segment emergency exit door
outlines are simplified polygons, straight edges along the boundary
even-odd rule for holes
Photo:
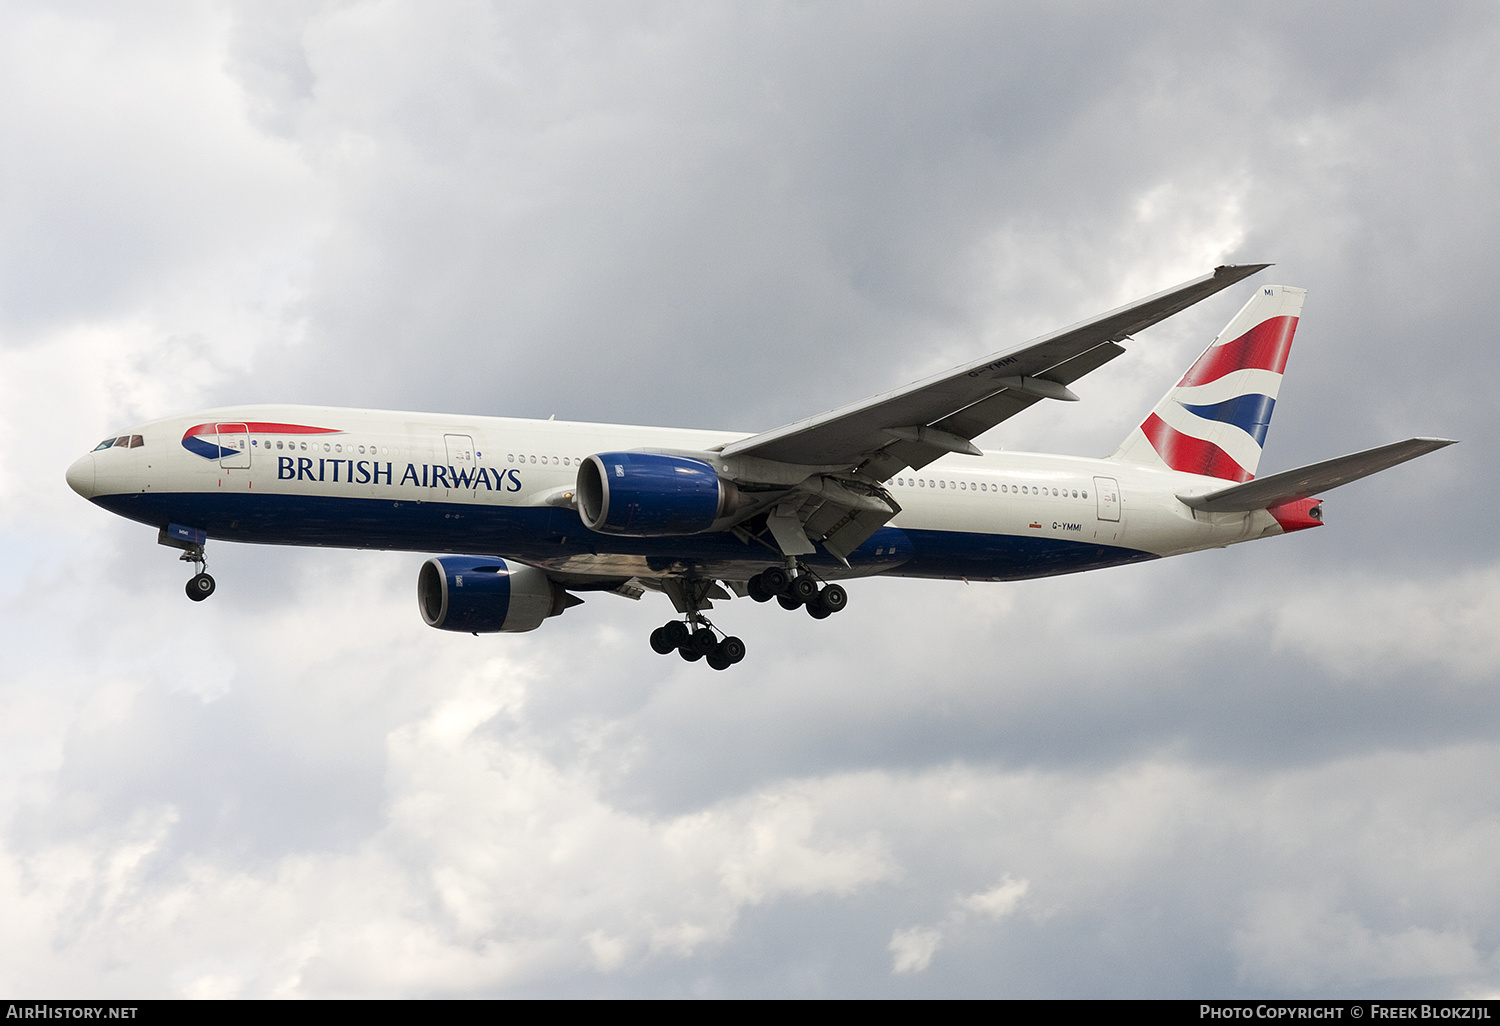
[[[227,469],[242,469],[249,468],[251,464],[250,439],[247,424],[220,423],[216,425],[221,467]]]
[[[477,474],[479,463],[472,436],[465,434],[445,434],[446,453],[454,488],[473,493],[477,490]]]

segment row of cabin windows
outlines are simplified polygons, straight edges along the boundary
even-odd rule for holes
[[[120,448],[129,448],[140,447],[144,444],[142,435],[136,434],[107,438],[97,445],[93,451],[99,451],[113,447]]]
[[[1009,493],[1044,496],[1049,494],[1049,487],[1030,485],[995,484],[962,480],[897,477],[891,482],[900,487],[933,488],[972,491]],[[320,451],[366,455],[392,455],[392,448],[385,446],[323,442]],[[506,457],[507,463],[558,465],[569,467],[583,462],[583,458],[529,455],[510,453]],[[107,438],[97,445],[94,452],[110,448],[134,448],[144,445],[143,436],[136,434]],[[319,442],[275,440],[273,449],[285,451],[319,451]],[[1050,496],[1088,499],[1087,490],[1050,487]],[[272,439],[256,440],[251,445],[271,450],[273,446]],[[399,457],[402,453],[399,446],[393,452]],[[476,453],[476,457],[482,458],[482,453]]]
[[[370,455],[403,455],[403,450],[398,447],[322,442],[293,441],[263,439],[252,440],[252,445],[268,450],[324,452],[328,453]],[[555,465],[569,467],[582,464],[584,458],[528,455],[511,453],[506,456],[507,463]],[[98,447],[104,448],[111,444],[116,444],[116,440],[110,439]],[[140,444],[140,436],[134,436],[136,445]],[[476,458],[482,458],[482,452],[476,452]],[[122,439],[118,444],[124,444]]]
[[[1048,487],[1029,485],[995,484],[962,480],[897,477],[891,482],[900,487],[931,488],[1038,495],[1049,495]],[[550,465],[568,467],[581,464],[585,458],[507,453],[506,463]],[[377,447],[361,445],[325,442],[321,444],[321,451],[339,453],[377,454]],[[276,440],[273,447],[278,450],[309,451],[309,442]],[[1050,496],[1057,497],[1089,498],[1086,490],[1051,487]],[[106,440],[99,448],[126,444],[128,437],[132,446],[141,445],[141,435]],[[378,455],[392,455],[392,450],[386,446],[379,446]],[[313,452],[319,451],[319,443],[313,442],[310,447]],[[263,442],[266,449],[272,449],[272,441],[268,439]],[[402,453],[400,447],[396,447],[393,453],[399,457]],[[482,458],[482,453],[476,453],[476,458]]]
[[[393,448],[384,446],[331,443],[306,442],[263,439],[252,440],[252,445],[269,450],[304,451],[319,451],[346,454],[373,455],[402,455],[402,450],[398,447]]]
[[[1050,487],[1032,485],[996,484],[985,482],[971,482],[964,480],[953,480],[898,477],[891,480],[896,485],[902,487],[931,488],[1010,494],[1018,494],[1043,496],[1049,494],[1054,497],[1089,498],[1086,490]]]
[[[1049,488],[1032,485],[991,484],[986,482],[898,477],[891,482],[900,487],[930,488],[1037,495],[1049,495]],[[392,455],[392,448],[385,446],[323,442],[320,451],[366,455]],[[532,455],[509,453],[506,457],[507,463],[558,465],[569,467],[583,462],[583,458]],[[142,435],[136,434],[107,438],[97,445],[94,452],[110,448],[135,448],[144,444]],[[274,449],[285,451],[319,451],[319,442],[274,440]],[[1086,490],[1051,487],[1050,496],[1057,497],[1089,498]],[[273,441],[256,439],[251,444],[269,450],[273,449]],[[399,446],[393,452],[399,457],[402,453]],[[476,453],[476,457],[482,458],[482,453]]]
[[[585,458],[577,458],[550,456],[525,455],[521,454],[507,454],[506,459],[508,463],[551,465],[569,467],[576,465],[581,465]]]

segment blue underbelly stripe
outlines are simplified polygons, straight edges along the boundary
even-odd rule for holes
[[[286,494],[132,493],[96,497],[93,502],[119,515],[154,526],[177,523],[204,529],[212,539],[249,543],[491,555],[562,569],[565,562],[591,556],[636,558],[654,573],[687,572],[738,581],[780,560],[770,549],[723,532],[666,538],[626,538],[597,534],[584,527],[576,513],[568,509]],[[1080,540],[884,527],[848,556],[852,572],[822,550],[805,561],[829,578],[883,574],[908,577],[1015,580],[1063,574],[1158,558],[1147,552]]]

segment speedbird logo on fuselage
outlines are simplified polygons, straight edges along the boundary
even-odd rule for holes
[[[185,449],[205,459],[216,460],[243,452],[237,446],[220,444],[228,436],[230,440],[243,439],[252,434],[313,435],[340,434],[341,430],[293,424],[264,422],[210,422],[191,427],[184,433],[182,444]]]

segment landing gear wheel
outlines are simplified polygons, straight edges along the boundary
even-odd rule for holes
[[[679,654],[685,661],[692,662],[700,660],[704,657],[702,653],[685,646],[678,649]]]
[[[775,595],[766,590],[762,582],[762,577],[759,573],[749,579],[747,583],[747,592],[752,599],[760,604],[771,600]]]
[[[725,638],[718,647],[717,654],[730,665],[740,662],[745,657],[746,648],[742,640],[737,637],[731,636]]]
[[[718,641],[711,629],[704,627],[693,633],[690,646],[701,655],[708,655],[714,652],[718,646]]]
[[[845,608],[848,600],[846,591],[841,586],[834,584],[821,589],[818,599],[818,605],[830,613],[838,612]]]
[[[802,603],[795,598],[784,595],[777,595],[776,600],[781,607],[788,610],[794,610]]]
[[[659,627],[651,633],[650,640],[651,648],[658,654],[667,656],[676,646],[667,637],[666,627]]]
[[[812,577],[804,575],[796,578],[791,584],[788,590],[788,594],[802,604],[806,604],[814,602],[818,593],[818,584]]]
[[[188,581],[185,590],[188,597],[195,602],[201,602],[215,592],[216,585],[213,577],[204,572],[196,575]]]
[[[661,628],[664,640],[668,642],[672,648],[680,648],[689,641],[690,635],[686,624],[676,620],[670,621]]]
[[[716,671],[720,671],[728,669],[731,664],[724,656],[717,652],[706,656],[708,665]]]
[[[787,587],[790,580],[785,570],[779,567],[772,567],[763,571],[760,575],[762,589],[769,594],[774,596],[783,592]]]
[[[819,602],[815,601],[806,606],[807,613],[814,618],[820,620],[826,618],[831,615],[833,611],[822,605]]]

